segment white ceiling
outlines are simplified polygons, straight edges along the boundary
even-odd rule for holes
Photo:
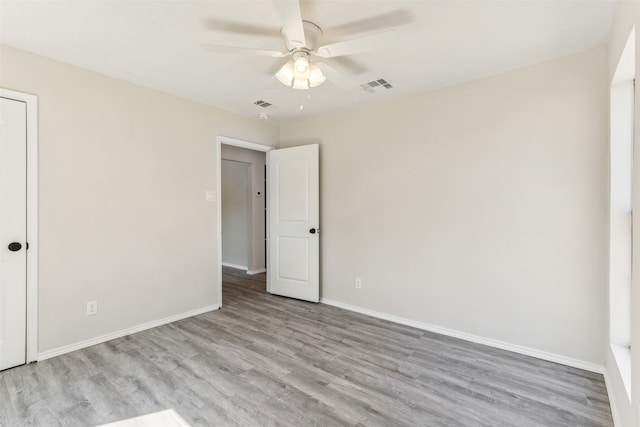
[[[200,47],[204,43],[241,46],[283,51],[284,43],[279,34],[281,23],[271,0],[159,1],[134,0],[16,1],[0,0],[0,42],[141,85],[211,105],[247,117],[257,118],[259,113],[268,113],[271,121],[280,122],[355,108],[488,76],[605,44],[613,21],[615,3],[611,1],[550,0],[542,1],[477,1],[301,0],[302,17],[319,25],[324,33],[321,44],[336,42],[390,28],[398,30],[396,48],[350,56],[347,60],[324,60],[350,77],[354,86],[348,90],[330,81],[308,91],[298,91],[281,85],[273,76],[284,60],[276,58],[206,52]],[[383,93],[368,94],[358,85],[379,78],[387,79],[395,87]],[[266,109],[252,104],[258,99],[274,104]],[[242,34],[240,30],[249,30],[257,34]]]

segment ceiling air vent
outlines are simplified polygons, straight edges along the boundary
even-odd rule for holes
[[[262,100],[257,100],[259,101],[255,101],[254,104],[264,108],[266,108],[272,105],[272,104]]]
[[[388,89],[392,89],[394,87],[386,80],[381,78],[381,79],[374,80],[360,85],[363,90],[370,93],[375,93],[384,91]]]

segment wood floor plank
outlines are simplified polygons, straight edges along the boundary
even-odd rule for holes
[[[602,375],[589,372],[397,324],[332,307],[269,295],[265,291],[265,274],[250,276],[238,270],[223,268],[223,308],[41,362],[0,372],[0,426],[94,426],[173,408],[191,426],[422,426],[499,427],[612,426],[610,407]]]

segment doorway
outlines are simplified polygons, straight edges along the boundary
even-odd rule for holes
[[[320,298],[319,263],[319,207],[319,144],[311,144],[279,149],[218,136],[217,143],[218,165],[218,194],[221,189],[222,149],[228,145],[235,149],[239,147],[268,154],[265,159],[267,182],[263,181],[266,191],[267,207],[265,211],[269,221],[264,221],[266,215],[260,214],[267,231],[268,241],[268,277],[265,290],[269,293],[318,303]],[[222,306],[222,236],[221,204],[218,202],[218,306]],[[260,198],[266,194],[255,191],[252,195],[252,199]]]
[[[0,300],[0,340],[4,342],[0,348],[0,369],[4,369],[17,365],[37,361],[37,352],[38,252],[37,184],[38,180],[37,145],[38,136],[37,119],[37,96],[0,88],[0,125],[2,149],[4,162],[0,162],[0,181],[3,186],[0,203],[2,207],[0,227],[0,281],[5,289]]]
[[[218,207],[218,227],[220,234],[218,250],[218,284],[218,300],[222,307],[222,280],[239,279],[241,275],[244,283],[264,282],[266,267],[266,155],[273,147],[220,136],[217,139],[218,167],[218,191],[220,195]],[[242,181],[247,179],[246,190]],[[246,204],[247,214],[242,213]],[[245,192],[246,196],[241,195]]]
[[[224,154],[221,163],[221,191],[220,200],[222,216],[222,266],[240,270],[249,271],[249,265],[253,263],[252,256],[253,233],[257,231],[252,229],[252,223],[251,172],[251,163],[225,159]]]

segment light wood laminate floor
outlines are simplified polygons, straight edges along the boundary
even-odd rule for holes
[[[34,364],[0,372],[0,423],[3,427],[32,425],[45,426],[93,426],[173,408],[191,426],[309,426],[357,425],[362,426],[547,426],[612,426],[609,403],[601,375],[431,333],[327,306],[272,296],[264,292],[264,276],[248,276],[224,268],[224,308]]]

